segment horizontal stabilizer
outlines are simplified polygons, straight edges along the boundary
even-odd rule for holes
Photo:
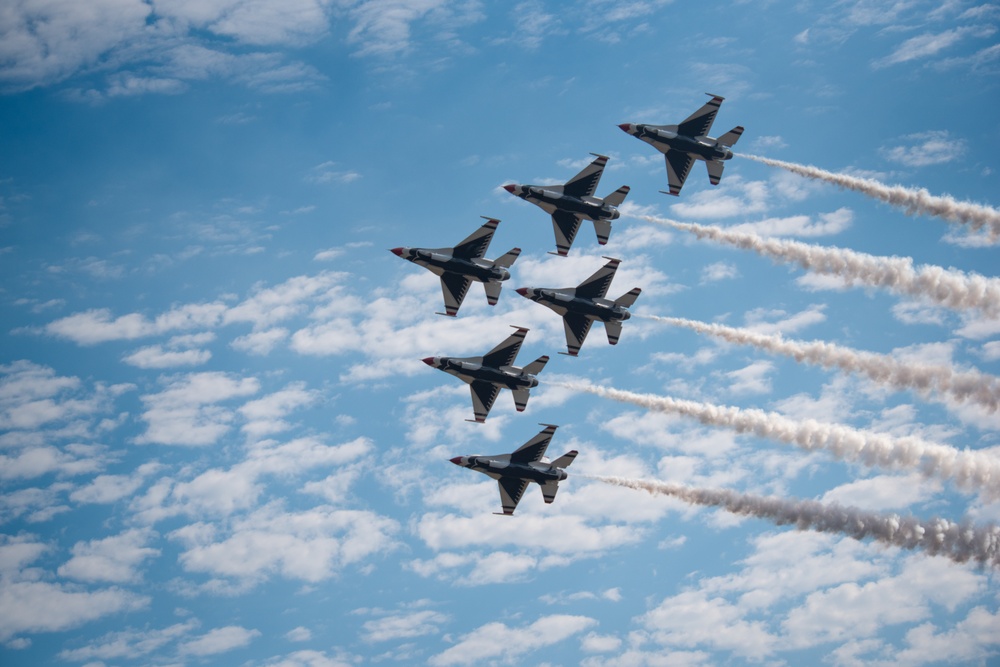
[[[498,282],[484,282],[483,284],[489,305],[494,306],[497,302],[502,288],[502,284]]]
[[[609,221],[605,220],[594,220],[594,226],[599,244],[603,245],[607,244],[611,231],[611,225]]]
[[[558,491],[558,481],[548,481],[540,485],[544,500],[546,504],[552,503]]]
[[[621,321],[615,320],[610,320],[605,322],[605,326],[609,344],[616,345],[620,337],[622,329],[622,325]]]
[[[632,306],[641,292],[641,289],[637,287],[631,290],[614,301],[616,306],[622,306],[627,308]]]
[[[524,372],[532,375],[536,375],[542,371],[549,359],[548,355],[543,355],[523,368]]]
[[[515,261],[518,257],[521,251],[520,248],[515,247],[505,254],[498,258],[494,262],[495,266],[506,268],[509,268]]]
[[[718,143],[724,146],[734,146],[744,131],[743,126],[737,126],[717,139]]]
[[[569,452],[551,462],[551,466],[559,468],[566,468],[573,462],[578,454],[578,451],[574,450]]]
[[[529,389],[525,387],[520,387],[522,388],[513,389],[512,392],[515,407],[518,412],[521,412],[525,410],[527,403],[530,397]]]
[[[724,162],[714,161],[705,161],[711,185],[718,185],[722,177],[725,164]]]
[[[609,205],[617,207],[617,206],[621,205],[630,191],[630,187],[626,185],[621,187],[604,198],[604,202]]]

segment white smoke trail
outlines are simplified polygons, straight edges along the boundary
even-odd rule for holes
[[[707,323],[681,318],[650,316],[643,316],[652,320],[686,328],[705,334],[715,336],[732,343],[752,345],[761,349],[789,356],[800,362],[805,362],[865,375],[877,383],[897,389],[913,389],[925,394],[935,391],[948,395],[959,401],[978,404],[992,413],[1000,409],[1000,378],[977,372],[959,372],[949,366],[904,362],[887,355],[861,351],[821,341],[806,341],[788,340],[779,335],[762,334],[747,329]]]
[[[820,532],[844,534],[857,539],[871,538],[881,543],[908,549],[922,549],[933,555],[942,555],[962,564],[970,560],[1000,568],[1000,525],[973,526],[970,522],[956,523],[939,517],[924,521],[911,517],[901,517],[895,514],[880,514],[837,504],[826,504],[811,500],[797,500],[747,494],[721,489],[705,489],[654,481],[602,476],[586,476],[606,483],[674,497],[691,504],[724,508],[735,514],[772,520],[778,525],[794,524],[800,530],[809,529]]]
[[[639,216],[644,220],[690,232],[701,238],[706,238],[756,252],[776,260],[797,263],[807,270],[840,276],[848,286],[855,283],[884,288],[897,293],[925,298],[942,306],[958,310],[978,309],[991,318],[1000,317],[1000,280],[931,265],[924,265],[914,268],[912,258],[876,256],[841,248],[812,245],[790,240],[764,238],[752,233],[734,231],[712,226],[679,222],[653,216]]]
[[[1000,459],[983,452],[963,450],[913,437],[899,437],[858,429],[845,425],[825,423],[810,419],[799,421],[776,413],[755,409],[745,409],[627,391],[584,383],[553,381],[548,384],[561,386],[574,391],[589,393],[651,410],[695,418],[703,424],[728,428],[740,433],[748,433],[797,446],[808,451],[824,450],[839,459],[883,468],[916,470],[926,476],[950,481],[962,490],[979,491],[990,500],[1000,498]]]
[[[985,227],[993,241],[1000,235],[1000,210],[989,206],[957,200],[949,196],[932,195],[924,188],[911,188],[898,185],[891,186],[875,180],[830,172],[816,167],[786,162],[749,154],[741,154],[741,156],[767,165],[781,168],[804,177],[824,181],[846,189],[858,192],[902,209],[908,214],[928,214],[948,221],[967,225],[975,232]]]

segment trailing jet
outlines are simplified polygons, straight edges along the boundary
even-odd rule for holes
[[[706,162],[710,183],[715,186],[720,182],[724,167],[724,161],[733,158],[732,146],[736,144],[745,128],[737,126],[717,139],[707,136],[724,97],[713,95],[711,100],[678,125],[655,125],[627,123],[619,125],[620,129],[653,146],[665,155],[666,168],[668,176],[669,192],[663,193],[678,196],[695,158]]]
[[[453,248],[415,248],[401,247],[389,249],[396,255],[426,268],[440,277],[446,312],[440,314],[455,317],[473,280],[483,283],[489,305],[496,305],[502,287],[501,283],[510,278],[509,268],[521,253],[520,248],[514,248],[504,255],[493,261],[483,258],[492,239],[495,230],[500,220],[481,216],[488,221]]]
[[[508,192],[540,207],[552,216],[557,252],[552,254],[566,256],[572,244],[583,219],[588,219],[593,222],[598,240],[601,245],[606,244],[611,232],[611,221],[617,219],[620,215],[616,207],[622,203],[631,188],[623,186],[603,199],[593,196],[608,160],[607,156],[591,153],[597,158],[564,185],[527,185],[509,184],[502,187]]]
[[[622,322],[632,317],[628,309],[642,292],[637,286],[614,301],[604,298],[621,260],[605,257],[609,262],[575,288],[565,288],[559,289],[526,287],[517,289],[517,293],[555,311],[563,317],[568,352],[568,356],[577,356],[593,322],[598,320],[604,323],[610,345],[617,345],[621,332]]]
[[[478,424],[484,422],[501,388],[509,388],[512,392],[516,409],[520,412],[524,410],[529,399],[529,390],[538,385],[537,374],[541,372],[548,360],[549,356],[542,356],[523,368],[513,366],[528,329],[515,326],[517,331],[482,357],[428,357],[421,360],[426,364],[455,376],[470,385],[475,420]]]
[[[543,457],[557,426],[542,424],[546,427],[527,443],[510,454],[487,456],[461,456],[450,459],[452,463],[481,472],[497,480],[504,515],[512,515],[529,482],[536,482],[541,488],[545,503],[552,503],[558,490],[558,483],[568,477],[564,469],[572,463],[579,452],[573,450],[550,462],[542,461]]]

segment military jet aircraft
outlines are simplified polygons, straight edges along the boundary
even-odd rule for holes
[[[564,185],[527,185],[509,184],[502,187],[508,192],[540,207],[552,216],[557,252],[552,254],[566,256],[572,244],[583,219],[588,219],[593,222],[598,240],[601,245],[606,244],[611,232],[611,220],[617,219],[620,215],[616,207],[622,203],[631,188],[624,186],[602,199],[593,196],[609,157],[593,153],[597,158]]]
[[[653,146],[665,155],[666,168],[668,176],[669,192],[663,193],[678,196],[695,158],[706,162],[710,183],[715,186],[720,182],[724,167],[724,161],[733,158],[732,146],[736,144],[745,128],[737,126],[717,139],[707,136],[724,97],[713,95],[711,100],[678,125],[654,125],[627,123],[619,125],[620,129]]]
[[[440,277],[446,312],[440,314],[455,317],[473,280],[483,283],[489,305],[496,305],[502,287],[501,283],[510,278],[509,268],[521,253],[520,248],[514,248],[496,260],[483,259],[500,220],[481,216],[488,221],[453,248],[416,248],[400,247],[389,249],[396,255],[426,268]]]
[[[475,420],[478,424],[484,422],[501,388],[509,388],[512,392],[516,409],[520,412],[524,410],[529,399],[529,390],[539,385],[535,375],[540,373],[550,358],[543,355],[523,368],[513,366],[528,329],[516,326],[517,331],[483,356],[461,358],[441,356],[423,358],[423,363],[453,375],[470,385]]]
[[[558,483],[568,477],[564,469],[570,465],[578,454],[575,449],[548,463],[542,459],[557,426],[542,424],[546,427],[532,439],[512,453],[508,454],[488,456],[461,456],[450,459],[452,463],[481,472],[497,480],[504,515],[512,515],[529,482],[536,482],[541,488],[545,503],[552,503],[558,490]]]
[[[604,258],[610,260],[599,270],[575,288],[564,288],[560,289],[527,287],[516,289],[517,293],[555,311],[563,317],[568,352],[568,356],[577,356],[593,322],[599,320],[604,323],[610,345],[617,345],[621,332],[622,322],[632,317],[628,310],[642,291],[637,286],[614,301],[604,298],[617,270],[620,260],[608,257]]]

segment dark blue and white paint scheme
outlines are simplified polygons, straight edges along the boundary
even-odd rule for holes
[[[516,289],[517,293],[555,311],[563,317],[568,353],[576,357],[594,321],[604,322],[609,343],[614,346],[619,339],[623,322],[632,316],[628,310],[642,291],[637,286],[614,301],[604,298],[614,277],[620,260],[614,258],[604,257],[610,261],[599,270],[575,288],[537,288],[527,287]]]
[[[470,385],[475,420],[478,424],[484,422],[502,387],[512,390],[516,410],[520,412],[524,410],[529,399],[529,390],[539,385],[536,377],[550,359],[543,355],[523,368],[513,366],[528,329],[516,326],[517,331],[483,356],[461,358],[441,356],[423,358],[422,362],[428,365],[453,375]]]
[[[483,283],[489,305],[496,305],[503,282],[510,278],[509,268],[521,253],[520,248],[515,248],[495,260],[483,259],[500,220],[481,216],[488,221],[454,247],[436,248],[417,248],[399,247],[390,249],[394,254],[426,268],[440,277],[446,312],[440,314],[455,317],[473,280]]]
[[[567,256],[583,218],[593,222],[598,241],[602,245],[607,244],[611,231],[611,221],[617,219],[620,214],[616,207],[622,203],[631,188],[623,186],[603,199],[593,196],[608,160],[606,156],[591,153],[597,158],[564,185],[528,185],[510,184],[502,186],[508,192],[540,207],[552,216],[557,252],[561,256]]]
[[[575,449],[550,462],[544,461],[543,457],[557,426],[543,424],[544,429],[520,448],[510,454],[463,456],[450,459],[454,464],[484,473],[498,482],[503,515],[512,515],[522,496],[529,482],[536,482],[541,488],[545,503],[552,503],[558,490],[558,484],[568,477],[564,469],[570,465],[578,454]]]
[[[717,113],[724,98],[713,94],[711,100],[678,125],[656,125],[627,123],[619,125],[620,129],[653,146],[665,155],[666,168],[668,176],[669,192],[663,193],[678,196],[695,159],[705,161],[711,185],[716,185],[720,182],[724,167],[724,161],[733,158],[732,146],[736,144],[745,128],[737,126],[717,139],[708,136]]]

